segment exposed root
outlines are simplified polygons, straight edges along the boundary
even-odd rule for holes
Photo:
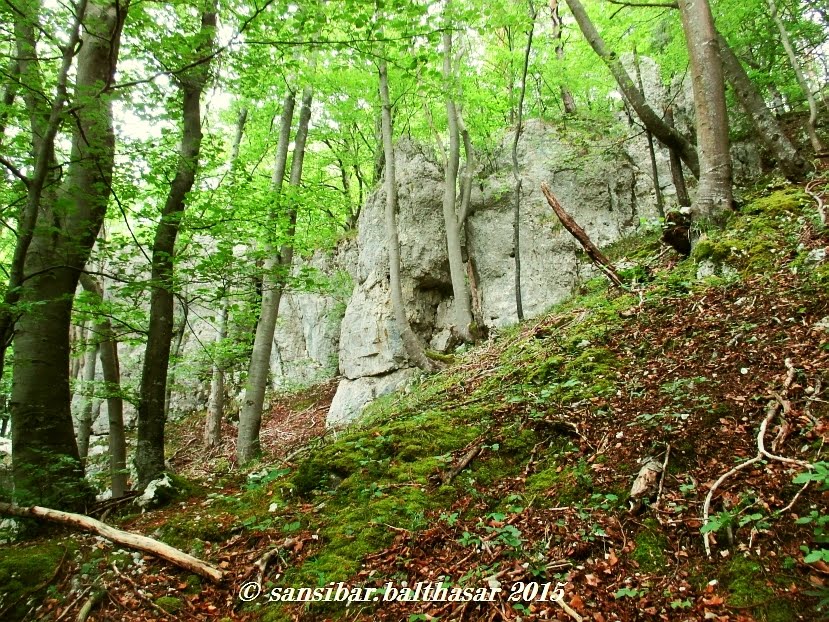
[[[776,455],[767,451],[765,447],[765,436],[770,423],[782,408],[787,413],[789,409],[789,402],[785,400],[778,394],[774,393],[775,399],[769,402],[765,417],[761,423],[757,437],[757,454],[752,458],[734,467],[719,477],[714,483],[706,496],[703,508],[703,527],[709,523],[710,517],[710,505],[715,492],[724,481],[741,470],[760,461],[764,458],[798,466],[804,469],[811,470],[814,466],[808,462]],[[785,362],[788,371],[784,387],[787,392],[794,380],[796,370],[793,365],[791,359],[787,358]],[[710,532],[704,532],[703,538],[706,556],[711,557]],[[795,497],[790,505],[782,511],[787,511],[794,503],[802,490]]]

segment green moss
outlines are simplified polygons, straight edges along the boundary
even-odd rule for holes
[[[50,580],[67,552],[67,548],[57,543],[44,543],[35,545],[16,547],[4,547],[0,549],[0,610],[10,607],[3,618],[10,621],[22,619],[30,608],[29,600],[36,597],[47,587],[46,583]]]
[[[430,349],[426,349],[425,353],[428,358],[446,364],[452,364],[457,361],[457,357],[451,354],[446,354]]]
[[[748,610],[758,620],[765,622],[786,622],[800,618],[794,602],[776,598],[774,591],[769,586],[769,577],[760,562],[741,556],[736,556],[721,569],[719,575],[720,584],[728,592],[727,603]],[[787,584],[791,582],[792,578],[788,578]]]
[[[558,466],[555,461],[548,461],[545,467],[527,478],[525,490],[530,494],[542,495],[548,498],[553,505],[570,505],[583,503],[591,497],[593,483],[589,467],[586,462],[580,461],[576,466]]]
[[[668,544],[667,540],[659,531],[659,525],[654,519],[647,519],[644,524],[644,528],[640,531],[635,540],[636,546],[631,556],[639,565],[640,571],[651,574],[660,572],[666,568],[667,564],[665,557],[665,552],[668,548]]]
[[[726,230],[712,229],[696,243],[691,256],[696,263],[709,260],[718,265],[726,263],[744,274],[765,272],[775,267],[788,246],[793,249],[796,244],[796,234],[799,229],[797,216],[805,202],[805,196],[798,188],[787,188],[755,199],[747,205],[734,217]]]
[[[182,600],[176,597],[168,596],[163,596],[154,600],[155,604],[169,613],[174,614],[182,610],[184,606]]]
[[[204,512],[199,512],[195,514],[184,513],[170,517],[161,530],[161,539],[172,546],[189,550],[194,550],[200,552],[204,550],[204,542],[220,542],[228,539],[236,524],[235,518],[218,516]]]

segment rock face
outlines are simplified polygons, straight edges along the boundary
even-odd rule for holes
[[[522,189],[520,204],[520,245],[522,300],[525,317],[534,317],[570,295],[579,284],[596,273],[573,238],[561,226],[539,189],[546,182],[563,206],[601,247],[658,218],[649,149],[645,138],[624,111],[620,99],[617,125],[575,119],[553,126],[534,119],[525,124],[517,150]],[[296,260],[294,270],[309,286],[286,292],[282,300],[271,362],[272,389],[288,389],[340,375],[341,381],[326,422],[333,426],[345,425],[357,417],[368,402],[405,384],[417,373],[408,362],[391,307],[388,258],[384,222],[385,192],[381,184],[367,199],[360,214],[356,237],[347,237],[334,249]],[[452,293],[442,214],[443,171],[434,152],[404,139],[396,147],[402,287],[410,324],[425,345],[444,352],[450,344]],[[517,321],[513,233],[514,181],[511,154],[513,134],[507,132],[497,149],[475,173],[470,212],[463,237],[464,256],[478,293],[472,307],[479,310],[478,322],[493,330]],[[193,305],[188,316],[172,377],[171,416],[206,409],[210,383],[210,347],[218,333],[218,309]],[[646,98],[659,111],[669,99],[673,102],[678,127],[685,131],[693,121],[690,83],[679,83],[664,89],[658,67],[650,59],[641,58],[640,69]],[[736,177],[757,175],[760,153],[751,143],[732,145]],[[140,372],[143,347],[120,347],[125,388],[135,390]],[[659,183],[667,209],[676,205],[667,151],[657,146],[655,151]],[[238,354],[239,364],[227,375],[228,412],[238,412],[247,362]],[[106,433],[105,403],[93,429],[96,434]],[[252,326],[236,328],[235,341],[251,340]],[[631,57],[623,60],[635,76]],[[126,407],[128,421],[134,412]]]
[[[640,182],[643,174],[627,154],[612,148],[604,152],[592,148],[585,158],[582,130],[571,135],[536,120],[526,124],[517,149],[522,182],[520,235],[524,316],[536,316],[568,296],[593,269],[579,258],[577,244],[558,222],[539,189],[544,181],[599,246],[604,245],[635,229],[643,218],[656,216],[652,186]],[[329,425],[343,425],[353,420],[369,401],[402,385],[416,373],[407,362],[400,335],[393,317],[388,286],[388,259],[384,231],[384,189],[380,189],[370,196],[360,215],[357,243],[358,255],[355,285],[340,328],[339,357],[342,379],[327,419]],[[412,327],[425,344],[440,350],[447,343],[452,292],[442,217],[443,174],[432,155],[410,142],[400,142],[395,150],[400,201],[398,223],[401,251],[402,286]],[[511,161],[512,135],[507,135],[488,168],[479,172],[474,184],[466,238],[466,253],[471,259],[480,297],[481,321],[492,329],[516,322],[513,228],[514,182]]]

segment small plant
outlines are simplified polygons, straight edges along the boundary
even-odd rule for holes
[[[459,516],[458,512],[452,512],[451,514],[443,513],[441,514],[440,519],[444,521],[451,527],[457,523]]]
[[[805,554],[804,563],[815,563],[819,561],[829,562],[829,513],[813,509],[808,515],[800,518],[795,522],[799,524],[809,524],[813,525],[814,544],[819,545],[817,548],[801,547]],[[809,482],[817,482],[821,491],[829,490],[829,462],[819,462],[814,464],[814,470],[809,472],[800,474],[794,478],[793,483],[798,484],[805,484]]]
[[[641,590],[624,587],[625,588],[621,588],[614,593],[614,598],[618,600],[618,599],[623,598],[639,598],[643,593]]]

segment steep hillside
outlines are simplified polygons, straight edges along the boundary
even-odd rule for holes
[[[578,295],[539,318],[500,332],[489,343],[454,356],[443,371],[371,404],[360,427],[326,434],[321,426],[331,387],[283,399],[267,425],[279,455],[241,474],[225,455],[204,456],[190,439],[196,420],[176,426],[171,453],[182,473],[200,476],[185,498],[159,510],[119,515],[120,526],[151,535],[222,566],[231,576],[224,586],[211,586],[153,558],[120,553],[88,536],[14,545],[0,552],[0,619],[69,619],[96,589],[109,595],[95,604],[90,620],[532,620],[816,620],[827,614],[829,487],[825,444],[829,437],[829,263],[825,259],[829,237],[818,226],[814,201],[796,187],[779,186],[749,200],[723,231],[704,232],[691,258],[683,260],[660,245],[655,231],[607,249],[627,279],[629,291],[614,291],[600,278],[589,282]],[[493,602],[434,602],[391,600],[392,590],[365,602],[275,603],[290,588],[326,586],[339,580],[357,588],[437,582],[442,576],[450,586],[504,590]],[[244,583],[262,578],[263,595],[246,604],[237,596]],[[551,585],[544,602],[528,584]],[[566,607],[548,599],[559,583]],[[632,496],[634,481],[645,491]]]

